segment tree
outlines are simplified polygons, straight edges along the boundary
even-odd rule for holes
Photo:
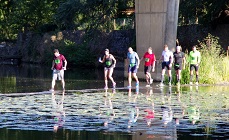
[[[209,24],[214,18],[218,16],[218,14],[224,9],[229,7],[227,5],[229,4],[228,0],[216,0],[195,0],[189,1],[191,0],[180,0],[180,4],[179,19],[179,23],[180,25],[199,24]]]
[[[41,0],[43,1],[37,0],[20,0],[14,1],[10,0],[0,1],[0,6],[5,8],[0,9],[0,20],[1,24],[0,26],[1,38],[8,39],[16,39],[18,32],[24,32],[28,30],[32,30],[33,31],[37,30],[40,26],[49,23],[54,23],[53,16],[57,8],[60,1],[56,0]]]

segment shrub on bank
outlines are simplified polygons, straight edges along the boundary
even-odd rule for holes
[[[197,41],[199,42],[197,50],[199,50],[201,54],[201,60],[199,68],[199,83],[206,84],[217,84],[224,83],[229,81],[229,58],[225,56],[225,52],[219,44],[218,42],[219,38],[215,37],[210,34],[208,34],[208,36],[201,41]],[[181,84],[188,84],[189,82],[190,74],[189,65],[187,61],[186,61],[185,68],[185,69],[182,70],[182,73]],[[176,75],[174,71],[173,73],[173,81],[174,85],[176,81]],[[189,52],[184,53],[186,54],[186,60],[188,59],[188,56]],[[195,82],[195,71],[194,73],[193,79]]]

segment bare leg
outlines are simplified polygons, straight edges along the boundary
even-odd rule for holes
[[[55,81],[57,80],[53,79],[52,80],[51,89],[54,89],[55,85]]]
[[[193,70],[191,70],[190,73],[190,82],[192,82],[193,78]]]
[[[128,74],[128,81],[130,88],[131,86],[132,78],[131,73],[130,71]]]
[[[104,76],[105,88],[109,87],[108,86],[108,79],[107,81],[108,70],[106,69],[104,69]]]
[[[171,70],[168,70],[169,82],[170,84],[172,80],[172,77]]]
[[[177,82],[180,82],[181,76],[181,70],[177,70],[176,72],[177,78]]]
[[[137,73],[132,73],[132,75],[134,78],[137,84],[138,82],[139,84],[138,78],[136,74]]]
[[[147,84],[150,84],[151,76],[152,75],[148,72],[146,72],[146,80]]]
[[[162,69],[161,82],[162,84],[164,81],[164,79],[165,69]]]
[[[61,81],[62,83],[62,87],[64,91],[65,88],[65,82],[63,78]]]
[[[198,84],[199,80],[198,75],[198,71],[196,71],[196,81]]]
[[[113,85],[117,84],[114,82],[114,80],[112,76],[113,72],[113,68],[110,68],[108,72],[108,76],[111,81],[113,84]]]

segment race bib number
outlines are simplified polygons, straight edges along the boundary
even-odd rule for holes
[[[150,59],[149,58],[145,58],[145,62],[149,62]]]

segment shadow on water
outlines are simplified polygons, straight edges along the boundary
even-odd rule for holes
[[[0,75],[0,92],[3,93],[16,93],[31,92],[35,92],[46,91],[50,89],[51,84],[52,72],[50,67],[46,66],[38,65],[33,65],[25,64],[20,66],[10,65],[4,65],[0,67],[1,72]],[[103,69],[87,69],[85,68],[81,69],[76,68],[72,69],[68,69],[65,73],[66,89],[76,90],[79,89],[92,89],[103,88],[104,81],[103,80]],[[122,71],[115,71],[114,73],[114,77],[117,81],[117,85],[119,86],[123,86],[123,75],[124,75]],[[62,89],[59,81],[57,81],[56,85],[56,89]]]
[[[46,92],[50,85],[51,81],[51,71],[49,67],[33,66],[25,65],[17,68],[10,66],[1,67],[2,73],[0,74],[1,80],[0,89],[2,93],[0,97],[0,140],[36,140],[40,139],[47,140],[139,140],[153,139],[155,140],[196,139],[203,139],[207,140],[216,139],[229,139],[229,101],[228,86],[204,86],[158,87],[156,82],[152,88],[145,88],[144,82],[140,82],[140,87],[130,89],[122,88],[126,83],[121,72],[114,73],[114,77],[118,80],[118,88],[105,90],[100,88],[104,86],[103,79],[103,70],[89,70],[69,69],[66,73],[66,78],[67,90],[64,92],[58,91],[52,92]],[[91,90],[80,90],[82,89],[93,89]],[[32,92],[35,94],[28,94]]]

